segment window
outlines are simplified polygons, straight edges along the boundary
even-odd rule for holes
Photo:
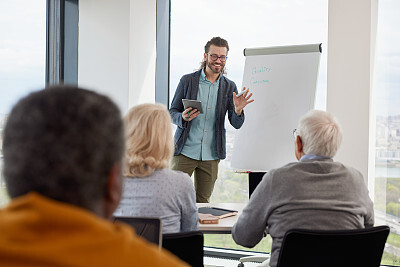
[[[170,53],[170,99],[172,99],[180,79],[185,74],[190,73],[199,68],[203,56],[205,43],[213,37],[219,36],[227,40],[230,46],[229,57],[226,63],[227,77],[235,82],[240,92],[245,58],[243,54],[243,48],[278,46],[302,44],[322,43],[322,51],[316,98],[316,109],[326,109],[327,45],[328,17],[328,1],[308,0],[297,1],[291,0],[278,1],[250,0],[245,2],[224,0],[218,1],[207,0],[202,2],[178,0],[171,0],[171,30]],[[230,158],[232,153],[235,131],[226,119],[227,139],[227,158],[220,163],[219,174],[211,200],[213,202],[248,202],[248,187],[247,174],[236,173],[230,167]],[[228,248],[243,248],[235,244],[230,235],[205,235],[205,245]],[[269,236],[254,248],[254,250],[265,252],[270,250],[271,240]]]
[[[388,238],[382,263],[396,266],[400,266],[400,93],[399,89],[400,85],[400,78],[398,74],[400,67],[400,29],[395,25],[399,25],[400,19],[397,13],[400,8],[400,2],[393,0],[380,0],[378,10],[377,54],[376,69],[376,101],[376,149],[375,194],[375,211],[376,224],[385,224],[390,226],[391,232]]]
[[[45,84],[45,61],[46,39],[46,0],[37,1],[23,0],[17,0],[15,1],[2,1],[0,4],[0,32],[2,32],[0,46],[0,118],[0,131],[2,132],[9,111],[19,98],[31,91],[42,89]],[[8,200],[2,175],[2,154],[0,150],[0,206],[3,206]],[[0,139],[0,147],[2,147],[2,139]]]

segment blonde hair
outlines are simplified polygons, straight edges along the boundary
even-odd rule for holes
[[[123,175],[127,177],[143,177],[152,174],[155,170],[169,167],[169,164],[173,154],[174,147],[171,126],[171,117],[166,107],[161,104],[141,104],[130,109],[124,119],[125,127],[126,149],[124,161]]]

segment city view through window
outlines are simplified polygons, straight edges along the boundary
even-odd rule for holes
[[[400,7],[399,1],[391,0],[380,0],[378,13],[377,52],[375,77],[376,99],[376,158],[374,203],[375,211],[375,218],[378,223],[390,225],[391,231],[385,249],[383,263],[400,267],[400,151],[400,77],[399,73],[400,69],[400,31],[396,25],[399,25],[400,21],[398,14]]]

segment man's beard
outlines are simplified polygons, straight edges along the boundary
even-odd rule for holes
[[[207,60],[206,59],[206,63],[209,68],[215,73],[224,73],[224,70],[225,66],[222,62],[218,65],[220,65],[220,70],[218,71],[214,65],[213,64],[213,63]]]

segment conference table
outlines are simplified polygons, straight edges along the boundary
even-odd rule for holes
[[[199,231],[201,231],[206,234],[230,234],[233,226],[236,222],[242,211],[247,204],[248,203],[196,203],[197,207],[214,207],[232,210],[237,210],[238,214],[234,216],[227,217],[219,220],[218,224],[203,224],[199,223]]]

